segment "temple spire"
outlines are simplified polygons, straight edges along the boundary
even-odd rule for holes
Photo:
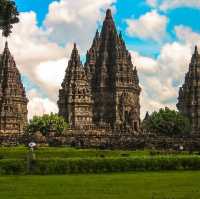
[[[99,38],[99,33],[98,28],[96,31],[95,38]]]
[[[109,8],[106,12],[106,16],[104,21],[103,24],[101,35],[105,38],[106,37],[111,33],[113,32],[117,34],[117,33],[114,21],[112,15],[111,11]]]
[[[74,43],[74,45],[71,55],[70,63],[72,63],[70,64],[75,63],[73,65],[77,66],[81,65],[80,57],[77,47],[76,43]]]
[[[112,18],[112,13],[111,9],[107,9],[106,14],[106,19],[108,19]]]
[[[188,117],[191,123],[192,131],[192,133],[199,134],[200,132],[200,117],[199,112],[200,114],[200,108],[199,104],[200,98],[199,93],[198,95],[200,88],[200,70],[199,72],[200,64],[200,54],[198,53],[198,49],[196,45],[195,48],[194,52],[192,56],[191,62],[189,65],[189,69],[185,76],[185,81],[181,88],[180,87],[177,107],[180,112],[184,115]]]
[[[6,54],[11,56],[11,54],[8,46],[8,42],[6,40],[4,49],[3,54]]]
[[[6,40],[5,45],[5,49],[8,49],[8,42]]]
[[[6,41],[4,50],[0,59],[0,132],[14,134],[23,133],[24,127],[26,126],[27,122],[27,106],[28,100],[26,97],[25,90],[22,83],[20,74],[13,56],[12,55],[8,47],[8,41],[7,43]]]
[[[82,65],[76,44],[74,42],[74,45],[71,56],[70,60],[69,60],[64,79],[61,85],[62,87],[59,91],[59,98],[58,103],[59,111],[59,115],[63,116],[72,128],[87,126],[92,124],[92,105],[93,103],[89,83],[87,78],[86,73]]]
[[[192,57],[192,62],[195,61],[199,60],[200,58],[200,54],[198,52],[198,48],[196,44],[195,47],[194,53]]]
[[[95,47],[97,47],[99,39],[100,38],[98,28],[96,31],[95,37],[94,37],[92,46]]]
[[[136,66],[133,71],[133,78],[137,86],[139,83],[139,79],[138,74]]]
[[[198,55],[198,49],[197,45],[195,45],[195,49],[194,54],[197,55]]]
[[[72,54],[78,54],[78,51],[76,43],[74,43],[73,50],[72,49]]]
[[[120,31],[119,34],[119,38],[122,39],[122,31]]]

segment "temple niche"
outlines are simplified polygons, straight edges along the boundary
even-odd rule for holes
[[[137,131],[139,130],[140,122],[139,124],[140,118],[139,111],[137,107],[137,101],[132,93],[123,92],[121,96],[120,97],[120,101],[118,105],[120,120],[120,124],[125,127],[133,127],[135,131]]]
[[[191,60],[191,63],[189,65],[189,70],[186,74],[185,77],[185,81],[182,87],[180,88],[179,93],[177,108],[181,113],[189,118],[192,126],[192,133],[195,134],[199,134],[200,130],[200,55],[198,51],[197,46],[195,46],[195,50]]]
[[[75,46],[66,71],[65,79],[62,84],[62,88],[59,93],[59,99],[58,103],[59,109],[59,114],[63,116],[70,124],[70,125],[75,127],[80,126],[87,126],[91,124],[97,128],[108,127],[112,129],[120,128],[121,129],[125,129],[129,128],[133,131],[140,131],[140,105],[139,98],[141,90],[139,84],[139,80],[136,67],[133,66],[130,54],[127,49],[121,33],[118,33],[110,10],[108,8],[101,32],[97,31],[93,40],[92,46],[87,52],[85,64],[83,68]],[[84,109],[82,113],[79,110]]]
[[[26,126],[27,122],[27,105],[28,101],[26,97],[25,90],[22,83],[20,74],[16,66],[15,60],[14,59],[10,52],[9,47],[8,49],[8,44],[7,41],[2,55],[0,55],[0,132],[4,134],[16,134],[23,133],[24,131],[24,127]]]

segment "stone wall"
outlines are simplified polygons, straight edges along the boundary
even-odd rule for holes
[[[62,136],[57,136],[53,132],[47,137],[42,136],[39,132],[34,136],[32,137],[19,134],[11,135],[0,134],[0,146],[15,146],[19,144],[27,144],[32,141],[34,141],[40,145],[61,146],[68,146],[84,148],[89,148],[112,149],[129,149],[133,150],[140,149],[146,149],[169,150],[180,150],[180,147],[183,147],[184,150],[194,151],[195,150],[200,150],[200,137],[169,137],[157,135],[149,134],[145,134],[133,132],[132,133],[128,132],[112,131],[109,129],[87,130],[84,129],[80,130],[69,130]]]

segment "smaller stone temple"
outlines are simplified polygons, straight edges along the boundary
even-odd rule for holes
[[[7,134],[18,134],[23,133],[25,125],[27,124],[27,105],[28,101],[26,97],[25,90],[22,83],[20,74],[18,69],[17,69],[15,61],[9,50],[7,41],[2,55],[0,55],[0,133]]]
[[[200,55],[198,52],[197,46],[195,46],[195,50],[191,60],[191,62],[189,66],[189,71],[186,73],[185,77],[185,81],[182,87],[181,88],[180,87],[177,107],[179,111],[190,119],[192,127],[192,133],[195,134],[199,134],[200,132]]]
[[[91,93],[91,89],[88,82],[85,71],[81,62],[80,59],[77,48],[75,43],[72,52],[71,57],[68,63],[68,68],[67,66],[65,77],[62,84],[62,88],[59,92],[59,99],[58,103],[59,111],[59,115],[63,116],[73,129],[74,128],[78,128],[84,126],[88,126],[92,124],[92,108],[93,102]]]

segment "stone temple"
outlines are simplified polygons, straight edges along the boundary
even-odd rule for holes
[[[86,125],[92,125],[93,114],[92,113],[93,102],[91,92],[90,86],[87,78],[86,73],[81,63],[79,54],[75,44],[74,43],[74,48],[71,55],[71,59],[69,61],[67,69],[65,78],[62,84],[62,88],[59,93],[59,98],[58,105],[60,109],[59,110],[59,114],[63,116],[69,123],[73,128]]]
[[[200,55],[198,52],[197,46],[196,45],[194,53],[192,57],[191,62],[189,66],[189,70],[186,74],[185,77],[185,81],[182,87],[180,88],[179,93],[178,102],[177,106],[178,110],[190,119],[192,127],[192,133],[197,134],[199,134],[200,130]]]
[[[23,86],[21,81],[21,77],[16,65],[15,61],[9,50],[8,45],[7,41],[2,55],[0,55],[0,133],[3,134],[17,134],[22,133],[24,132],[24,128],[27,123],[27,105],[28,101],[26,97],[25,90]]]
[[[72,128],[87,128],[104,127],[112,129],[131,129],[137,132],[140,128],[140,105],[139,98],[141,90],[139,84],[139,80],[136,67],[133,66],[131,59],[131,55],[127,49],[121,33],[118,34],[110,9],[107,9],[106,16],[100,33],[97,31],[91,47],[88,51],[86,57],[86,62],[84,66],[81,63],[78,51],[75,44],[70,58],[63,83],[59,93],[58,108],[59,106],[59,114],[65,118]]]

